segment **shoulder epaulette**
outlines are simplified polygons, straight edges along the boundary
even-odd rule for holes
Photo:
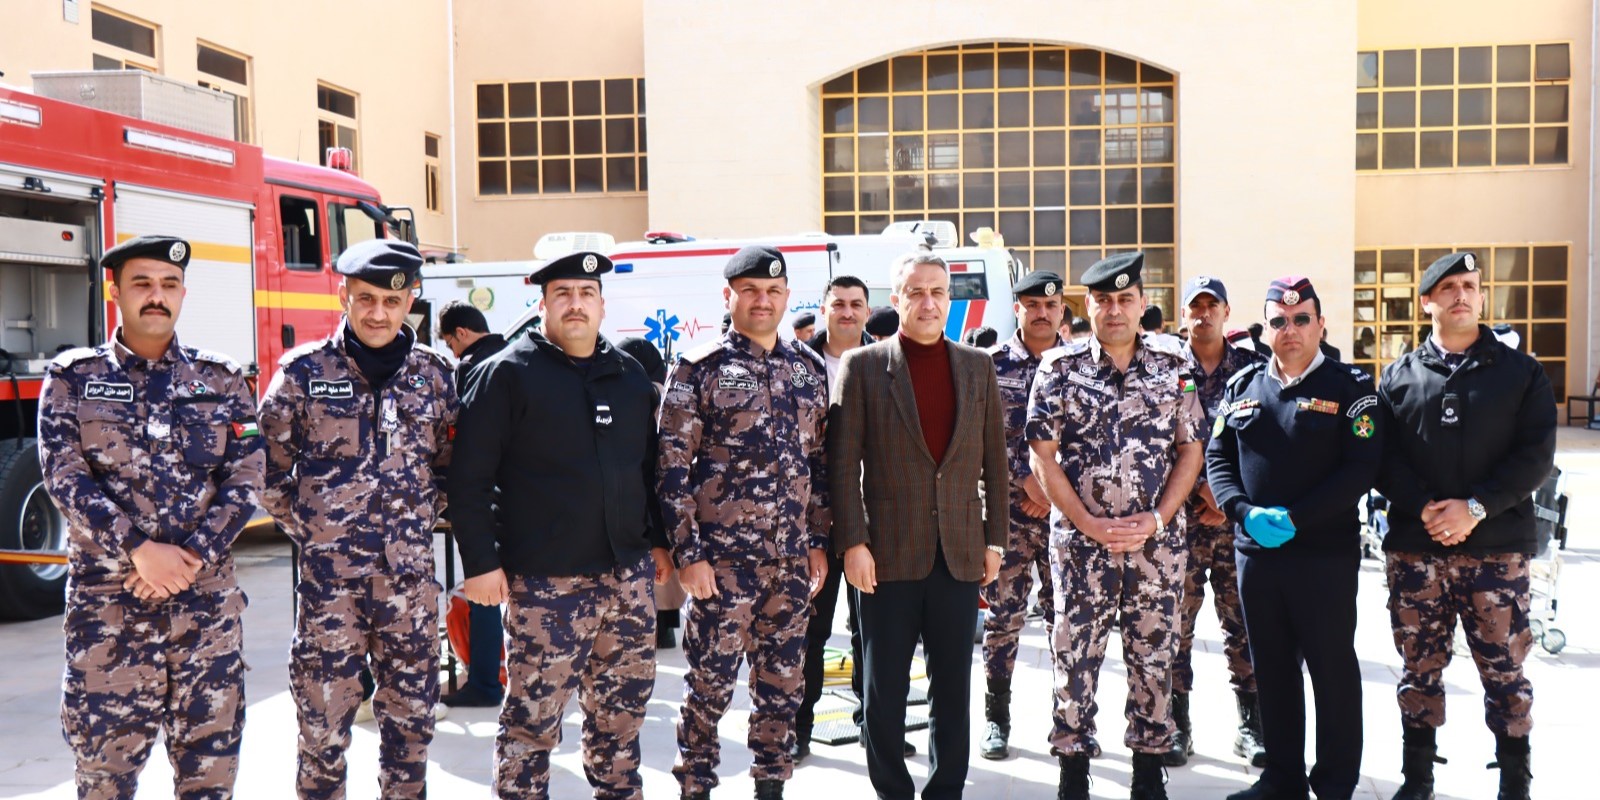
[[[1253,375],[1267,362],[1263,359],[1243,366],[1229,379],[1226,385],[1230,389],[1243,382]]]
[[[192,356],[194,360],[220,365],[230,373],[237,374],[242,371],[242,367],[237,361],[226,355],[215,351],[200,349],[192,349]]]
[[[288,366],[293,362],[322,348],[326,345],[327,340],[323,339],[304,344],[287,351],[279,358],[279,366]]]
[[[696,347],[679,354],[679,358],[682,362],[691,364],[700,362],[723,349],[723,340],[719,339]]]
[[[61,352],[51,361],[51,366],[64,368],[69,367],[77,362],[96,356],[100,353],[100,349],[93,347],[78,347]]]
[[[413,349],[421,352],[430,358],[436,365],[447,371],[453,371],[454,365],[438,350],[430,346],[419,343],[413,345]]]
[[[1079,355],[1087,351],[1089,339],[1070,341],[1062,346],[1050,349],[1041,354],[1041,369],[1049,368],[1055,362],[1068,357]]]
[[[1354,379],[1358,382],[1367,382],[1369,383],[1373,381],[1373,376],[1368,372],[1358,367],[1350,366],[1346,365],[1346,368]]]
[[[1166,339],[1163,335],[1151,334],[1142,334],[1144,346],[1155,352],[1170,356],[1183,357],[1184,351],[1183,345],[1174,346],[1170,339]]]
[[[791,343],[791,347],[804,358],[810,361],[812,366],[822,369],[825,375],[826,367],[826,361],[818,351],[807,344],[798,340]]]

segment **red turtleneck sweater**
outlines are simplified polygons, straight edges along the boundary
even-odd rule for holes
[[[901,347],[906,357],[915,396],[920,424],[925,443],[936,463],[941,463],[953,434],[956,415],[956,396],[947,344],[943,338],[932,344],[920,344],[902,335],[898,334]]]

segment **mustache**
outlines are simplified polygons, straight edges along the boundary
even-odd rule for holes
[[[588,316],[585,312],[577,311],[572,311],[562,316],[562,321],[572,320],[588,321]]]
[[[142,315],[147,312],[154,311],[164,314],[170,317],[171,313],[170,310],[163,305],[155,303],[147,304],[141,308],[139,313]]]

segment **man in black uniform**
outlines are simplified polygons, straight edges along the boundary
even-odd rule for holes
[[[1270,283],[1264,315],[1273,331],[1271,361],[1242,368],[1228,384],[1208,449],[1208,480],[1219,508],[1242,527],[1235,539],[1240,597],[1260,701],[1267,763],[1258,782],[1228,800],[1306,799],[1303,661],[1310,673],[1315,693],[1317,725],[1316,760],[1308,781],[1319,800],[1349,800],[1358,781],[1361,750],[1361,676],[1354,646],[1359,560],[1358,503],[1376,479],[1382,452],[1380,415],[1370,374],[1325,357],[1318,348],[1324,321],[1316,291],[1306,277],[1287,277]]]
[[[500,679],[504,633],[498,606],[482,605],[469,602],[468,631],[468,676],[464,686],[456,691],[439,697],[442,704],[453,707],[498,707],[504,697]],[[439,314],[438,327],[439,337],[451,350],[457,361],[455,374],[458,393],[464,396],[469,388],[468,379],[476,367],[506,346],[504,336],[489,333],[486,318],[477,308],[458,300],[446,304]]]
[[[550,752],[558,745],[566,701],[576,689],[582,706],[585,773],[599,798],[638,798],[641,793],[639,732],[655,679],[655,612],[651,586],[670,572],[658,514],[652,504],[656,457],[655,391],[639,363],[598,334],[604,308],[599,277],[612,267],[606,256],[582,251],[545,264],[529,280],[543,288],[544,324],[474,372],[455,437],[463,457],[453,466],[448,487],[469,600],[491,606],[508,600],[508,689],[494,755],[497,797],[547,798]]]
[[[1502,343],[1479,321],[1484,302],[1476,255],[1455,252],[1432,263],[1418,284],[1421,303],[1434,322],[1431,338],[1384,369],[1378,404],[1387,421],[1386,455],[1378,486],[1390,502],[1388,534],[1384,540],[1394,641],[1405,665],[1397,690],[1403,726],[1403,783],[1394,800],[1432,800],[1436,728],[1445,722],[1444,668],[1450,663],[1456,618],[1460,618],[1485,691],[1486,722],[1496,738],[1501,800],[1528,798],[1532,688],[1521,667],[1533,641],[1529,623],[1529,557],[1537,553],[1536,522],[1530,496],[1551,473],[1556,443],[1556,409],[1551,384],[1536,360]]]

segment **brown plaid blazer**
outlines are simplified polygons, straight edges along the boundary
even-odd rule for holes
[[[898,336],[845,353],[831,394],[827,448],[834,520],[833,547],[840,553],[857,544],[868,543],[874,556],[878,581],[920,580],[931,573],[938,542],[955,579],[978,582],[983,575],[985,545],[1007,546],[1009,472],[1001,400],[992,358],[982,350],[947,341],[956,396],[956,427],[942,463],[935,463],[922,435],[911,378]]]

